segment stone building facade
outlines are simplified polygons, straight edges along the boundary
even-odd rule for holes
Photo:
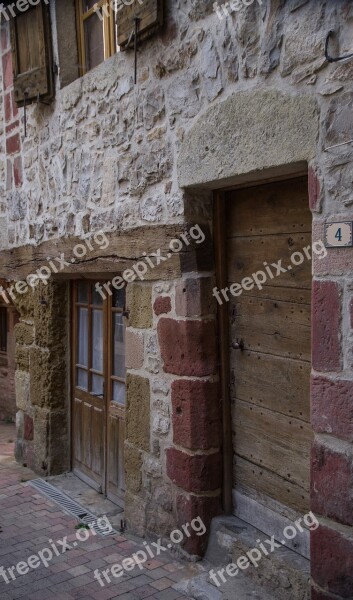
[[[225,12],[208,0],[165,0],[164,27],[140,46],[135,86],[133,52],[120,52],[79,78],[73,1],[50,2],[54,60],[57,67],[55,100],[50,104],[35,103],[26,109],[26,137],[23,108],[17,108],[13,97],[12,62],[8,22],[1,24],[0,103],[0,276],[13,286],[60,256],[66,259],[51,277],[26,293],[14,291],[12,300],[21,318],[16,330],[17,459],[44,476],[71,470],[70,295],[71,281],[82,278],[110,279],[160,250],[167,259],[140,277],[131,275],[126,291],[127,326],[126,335],[127,394],[125,456],[125,509],[130,528],[139,533],[164,535],[199,515],[207,522],[230,507],[224,489],[225,452],[217,304],[212,292],[216,279],[214,203],[227,189],[307,175],[309,204],[313,221],[313,242],[324,239],[325,222],[352,221],[353,61],[331,63],[324,57],[327,32],[334,31],[329,50],[336,57],[350,52],[353,36],[353,7],[349,1],[265,0]],[[353,248],[330,248],[324,260],[313,260],[311,424],[314,437],[311,462],[311,507],[322,523],[311,535],[312,597],[317,600],[351,597],[353,586],[353,431],[352,426]],[[91,250],[79,258],[74,249],[102,230],[109,241],[107,247],[91,243]],[[186,542],[185,551],[198,555],[204,553],[206,540],[200,538]],[[179,252],[170,252],[170,242],[188,235]],[[198,244],[195,226],[203,231],[205,240]]]

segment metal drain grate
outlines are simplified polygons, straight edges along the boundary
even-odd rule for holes
[[[77,518],[83,524],[89,526],[98,534],[106,537],[107,536],[115,535],[119,532],[113,529],[107,532],[104,527],[100,526],[99,517],[88,511],[75,501],[61,491],[42,479],[36,479],[28,482],[30,485],[42,494],[57,504],[68,514]]]

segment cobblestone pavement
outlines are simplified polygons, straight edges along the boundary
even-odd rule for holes
[[[27,469],[16,464],[13,457],[15,429],[13,425],[0,425],[0,600],[14,600],[20,598],[27,600],[71,600],[75,599],[94,600],[126,599],[133,600],[146,598],[160,600],[175,600],[186,598],[173,588],[176,582],[189,578],[196,574],[196,567],[174,559],[165,553],[163,557],[146,562],[142,571],[136,567],[118,579],[112,578],[112,583],[103,587],[94,578],[94,569],[104,570],[143,548],[143,540],[139,542],[126,536],[118,535],[106,537],[90,534],[88,541],[77,541],[76,520],[66,514],[55,504],[39,494],[27,482],[37,476]],[[6,570],[8,585],[1,574],[1,567],[8,569],[36,554],[44,548],[50,548],[50,540],[61,550],[62,546],[57,542],[66,536],[69,544],[75,547],[57,556],[53,551],[53,558],[47,568],[42,564],[37,568],[30,569],[27,574],[20,575],[14,570],[15,581]]]

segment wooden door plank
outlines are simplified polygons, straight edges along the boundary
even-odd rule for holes
[[[284,481],[281,477],[248,461],[236,455],[234,463],[234,480],[238,491],[247,495],[256,500],[260,498],[271,498],[285,506],[290,506],[293,510],[305,515],[310,509],[310,492],[298,486],[293,482]]]
[[[108,465],[108,483],[109,487],[117,488],[118,484],[118,447],[119,425],[119,419],[115,415],[109,414],[109,434]]]
[[[84,466],[90,471],[92,470],[91,438],[92,434],[92,406],[86,402],[83,402],[82,407],[82,420],[81,424],[82,428],[82,461]]]
[[[104,411],[95,407],[92,407],[92,433],[91,431],[92,437],[91,436],[92,446],[92,454],[91,467],[96,476],[101,479],[104,472]]]
[[[125,472],[124,449],[124,445],[126,437],[125,419],[119,419],[119,428],[118,451],[118,486],[121,492],[125,491]]]
[[[244,290],[241,296],[235,297],[229,294],[230,300],[230,316],[231,322],[234,321],[234,312],[233,307],[237,306],[239,298],[246,297],[246,296],[255,297],[261,299],[267,299],[275,301],[289,302],[295,304],[305,304],[309,307],[311,307],[311,289],[274,286],[267,285],[260,291],[256,286],[250,291]]]
[[[108,453],[109,458],[108,463],[108,483],[110,493],[117,497],[121,497],[125,489],[125,470],[124,455],[125,431],[125,419],[118,415],[111,413],[109,416],[109,421],[110,437]]]
[[[73,425],[72,429],[73,437],[73,460],[74,464],[82,464],[82,403],[80,399],[74,398],[73,403]]]
[[[284,416],[266,409],[262,409],[237,399],[234,423],[235,427],[236,454],[249,461],[282,477],[284,481],[293,482],[304,489],[309,490],[309,458],[311,443],[313,435],[310,425],[296,419]]]
[[[231,342],[240,338],[244,339],[245,349],[247,350],[307,361],[311,361],[311,314],[309,306],[248,296],[242,296],[235,306],[235,316],[234,321],[231,325]],[[231,364],[233,364],[239,351],[232,351],[231,358]]]
[[[247,352],[239,352],[232,362],[231,391],[232,397],[248,402],[309,423],[310,419],[310,366],[309,362],[296,361],[286,358],[246,351]]]
[[[228,240],[228,258],[229,269],[228,273],[229,282],[241,283],[242,279],[260,271],[266,272],[264,262],[270,268],[271,272],[264,283],[263,288],[267,285],[284,287],[311,288],[311,260],[306,258],[302,248],[311,247],[311,233],[295,233],[290,235],[284,234],[271,235],[263,237],[249,237],[235,238]],[[292,265],[290,258],[294,252],[301,252],[305,258],[301,265]],[[281,260],[281,265],[287,271],[278,273],[278,268],[271,266]],[[299,258],[295,257],[294,261],[299,262]]]
[[[262,236],[272,234],[311,232],[312,217],[308,207],[308,200],[307,177],[290,180],[292,181],[279,182],[237,190],[228,194],[228,201],[236,205],[236,209],[229,211],[228,232],[228,237],[247,236]]]

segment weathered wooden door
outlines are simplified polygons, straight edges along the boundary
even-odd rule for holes
[[[311,214],[308,207],[307,178],[300,178],[234,191],[226,195],[228,284],[243,282],[242,291],[230,300],[230,362],[234,444],[234,473],[233,486],[235,493],[272,507],[285,506],[301,513],[309,510],[309,459],[312,436],[310,424],[310,400],[309,387],[311,356],[311,259]],[[258,286],[245,279],[260,271],[266,275],[266,280]],[[265,276],[259,275],[257,279],[263,280]]]
[[[124,458],[123,453],[125,434],[125,340],[125,292],[117,292],[110,297],[101,286],[95,282],[81,281],[73,285],[73,387],[72,426],[72,465],[74,473],[101,492],[115,500],[122,498],[124,490]]]

